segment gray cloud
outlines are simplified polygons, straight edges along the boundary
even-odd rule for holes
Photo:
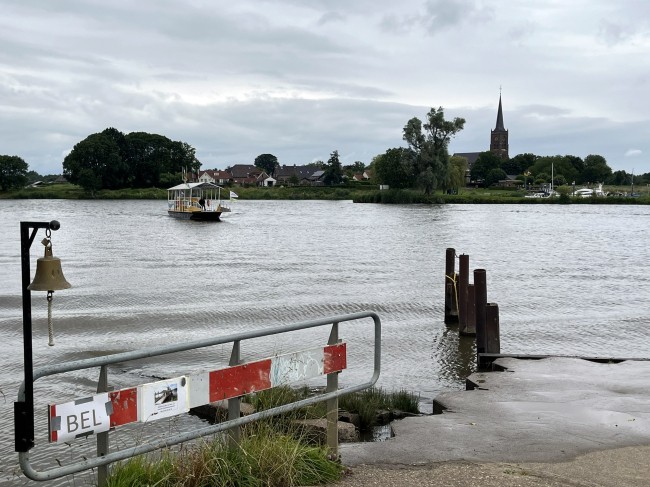
[[[320,27],[329,23],[333,23],[342,21],[346,18],[342,14],[338,12],[331,11],[323,14],[319,19],[317,23]]]
[[[511,153],[604,155],[613,167],[648,171],[650,100],[647,96],[649,78],[647,1],[625,0],[620,7],[604,0],[564,4],[543,0],[531,3],[406,0],[397,4],[388,0],[334,1],[194,2],[182,5],[170,0],[137,2],[76,0],[61,2],[4,0],[0,28],[0,100],[0,153],[22,156],[39,173],[59,173],[64,155],[84,137],[112,126],[124,132],[143,131],[157,133],[193,144],[205,168],[252,161],[260,153],[272,152],[284,163],[298,164],[327,157],[335,149],[349,159],[368,162],[377,154],[402,143],[401,129],[412,116],[424,117],[430,107],[443,106],[448,117],[466,117],[466,129],[451,143],[454,152],[481,150],[489,145],[489,132],[495,123],[498,89],[502,85],[506,125],[510,130]],[[641,151],[634,157],[624,157],[629,150]]]

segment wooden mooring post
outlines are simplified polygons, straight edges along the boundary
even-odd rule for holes
[[[446,254],[445,277],[445,311],[444,320],[445,324],[453,324],[458,323],[457,283],[457,276],[455,272],[455,258],[456,254],[454,248],[446,248]]]
[[[485,337],[486,353],[500,354],[500,343],[499,320],[499,308],[497,303],[488,303],[486,307],[486,318]]]
[[[459,257],[458,291],[458,312],[459,334],[463,335],[474,334],[474,329],[470,334],[468,331],[468,324],[467,317],[469,274],[469,256],[465,254],[461,254]]]
[[[486,275],[485,269],[474,269],[474,276],[475,302],[476,339],[477,354],[485,353],[486,349],[485,339],[487,298]]]
[[[465,331],[462,333],[465,335],[474,336],[476,333],[476,318],[475,295],[475,284],[468,284],[467,289],[466,314],[466,322]]]
[[[495,355],[501,354],[500,347],[499,313],[498,303],[487,303],[486,308],[486,313],[485,334],[484,341],[485,349],[483,353],[477,353],[477,365],[479,370],[489,370]],[[477,351],[479,347],[479,345],[477,341]]]

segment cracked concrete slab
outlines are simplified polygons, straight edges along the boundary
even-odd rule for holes
[[[619,363],[598,363],[576,358],[555,358],[536,360],[502,358],[494,362],[507,371],[475,373],[468,379],[481,387],[475,390],[449,392],[439,395],[435,400],[447,409],[443,414],[407,418],[393,423],[395,437],[383,442],[346,444],[339,448],[345,465],[428,465],[435,462],[457,461],[527,463],[565,462],[582,454],[625,447],[650,445],[650,361],[627,361]]]

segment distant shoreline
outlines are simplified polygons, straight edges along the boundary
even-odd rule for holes
[[[438,191],[428,195],[418,190],[393,189],[385,190],[378,190],[376,185],[368,183],[358,183],[354,185],[332,187],[316,186],[275,187],[267,188],[249,187],[239,187],[235,188],[240,200],[351,200],[357,203],[403,204],[613,204],[650,205],[650,195],[645,193],[635,197],[596,197],[580,198],[567,195],[549,198],[526,198],[524,192],[520,190],[462,188],[459,194],[444,194]],[[43,187],[19,189],[0,193],[0,199],[59,199],[82,200],[167,200],[167,190],[160,188],[126,189],[116,190],[101,190],[92,195],[77,186],[69,184],[54,184]],[[621,191],[621,187],[616,187],[616,191]],[[226,188],[225,195],[230,188]]]

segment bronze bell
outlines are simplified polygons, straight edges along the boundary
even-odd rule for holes
[[[26,288],[33,291],[55,291],[70,288],[71,284],[67,282],[62,272],[60,259],[52,255],[52,250],[51,243],[46,238],[43,242],[45,249],[44,257],[37,260],[36,273],[33,282]]]

